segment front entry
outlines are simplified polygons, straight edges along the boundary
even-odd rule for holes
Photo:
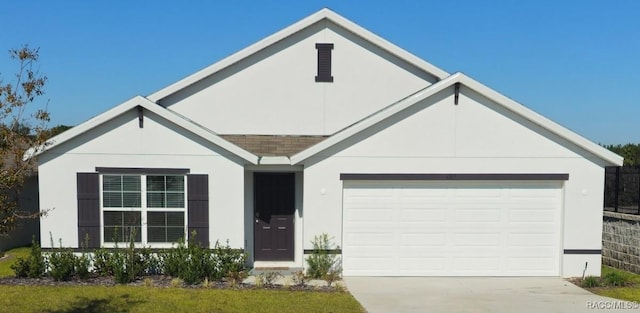
[[[254,240],[255,246],[254,250],[255,260],[262,261],[294,261],[294,223],[295,201],[295,173],[254,173]]]

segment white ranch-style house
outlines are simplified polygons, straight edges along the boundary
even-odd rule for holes
[[[136,96],[52,139],[52,144],[38,154],[40,209],[56,208],[41,220],[41,243],[47,248],[50,234],[68,247],[80,247],[88,235],[90,247],[109,247],[133,233],[139,246],[166,247],[195,230],[201,244],[212,246],[217,240],[245,250],[253,267],[303,268],[313,237],[326,232],[339,247],[345,276],[579,276],[600,274],[604,167],[622,165],[622,158],[461,73],[447,73],[330,10],[324,9],[218,62],[146,97]]]

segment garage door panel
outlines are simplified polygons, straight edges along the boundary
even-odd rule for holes
[[[460,223],[468,222],[472,223],[493,222],[499,223],[502,219],[502,210],[499,208],[486,208],[478,207],[480,208],[475,208],[468,206],[470,207],[456,208],[454,209],[455,215],[455,222]]]
[[[516,208],[512,207],[509,209],[509,213],[508,217],[510,221],[515,222],[524,222],[528,223],[533,222],[555,222],[555,214],[554,210],[545,208],[544,207],[534,208],[529,207],[523,208]]]
[[[410,223],[422,223],[447,222],[447,209],[442,207],[430,207],[424,206],[412,208],[408,208],[403,206],[398,208],[398,217],[401,222]]]
[[[432,182],[365,182],[360,186],[350,182],[344,190],[343,268],[345,275],[426,276],[559,276],[561,196],[561,184],[553,182]]]
[[[509,247],[548,247],[550,246],[555,248],[555,245],[553,243],[556,239],[553,234],[545,233],[508,233],[507,236],[507,243]]]
[[[457,233],[453,235],[453,245],[463,248],[468,247],[493,246],[500,246],[501,240],[502,237],[500,233]]]

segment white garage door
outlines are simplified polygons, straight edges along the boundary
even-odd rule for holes
[[[344,181],[343,202],[343,271],[345,276],[559,276],[560,236],[562,191],[560,182],[451,181],[400,182],[396,181]]]

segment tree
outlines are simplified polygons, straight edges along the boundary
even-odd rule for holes
[[[608,145],[604,147],[609,150],[624,157],[624,166],[636,166],[640,165],[640,144],[628,143],[624,145]]]
[[[9,50],[10,58],[17,62],[17,70],[15,76],[6,82],[0,74],[0,235],[5,235],[27,218],[35,218],[43,214],[42,212],[32,213],[26,213],[20,210],[19,201],[20,193],[28,177],[35,174],[36,162],[33,155],[44,148],[50,131],[46,128],[50,118],[46,107],[38,109],[32,108],[37,105],[37,101],[44,93],[44,87],[47,81],[47,77],[40,74],[36,66],[39,58],[39,49],[33,49],[26,45],[21,48]]]

